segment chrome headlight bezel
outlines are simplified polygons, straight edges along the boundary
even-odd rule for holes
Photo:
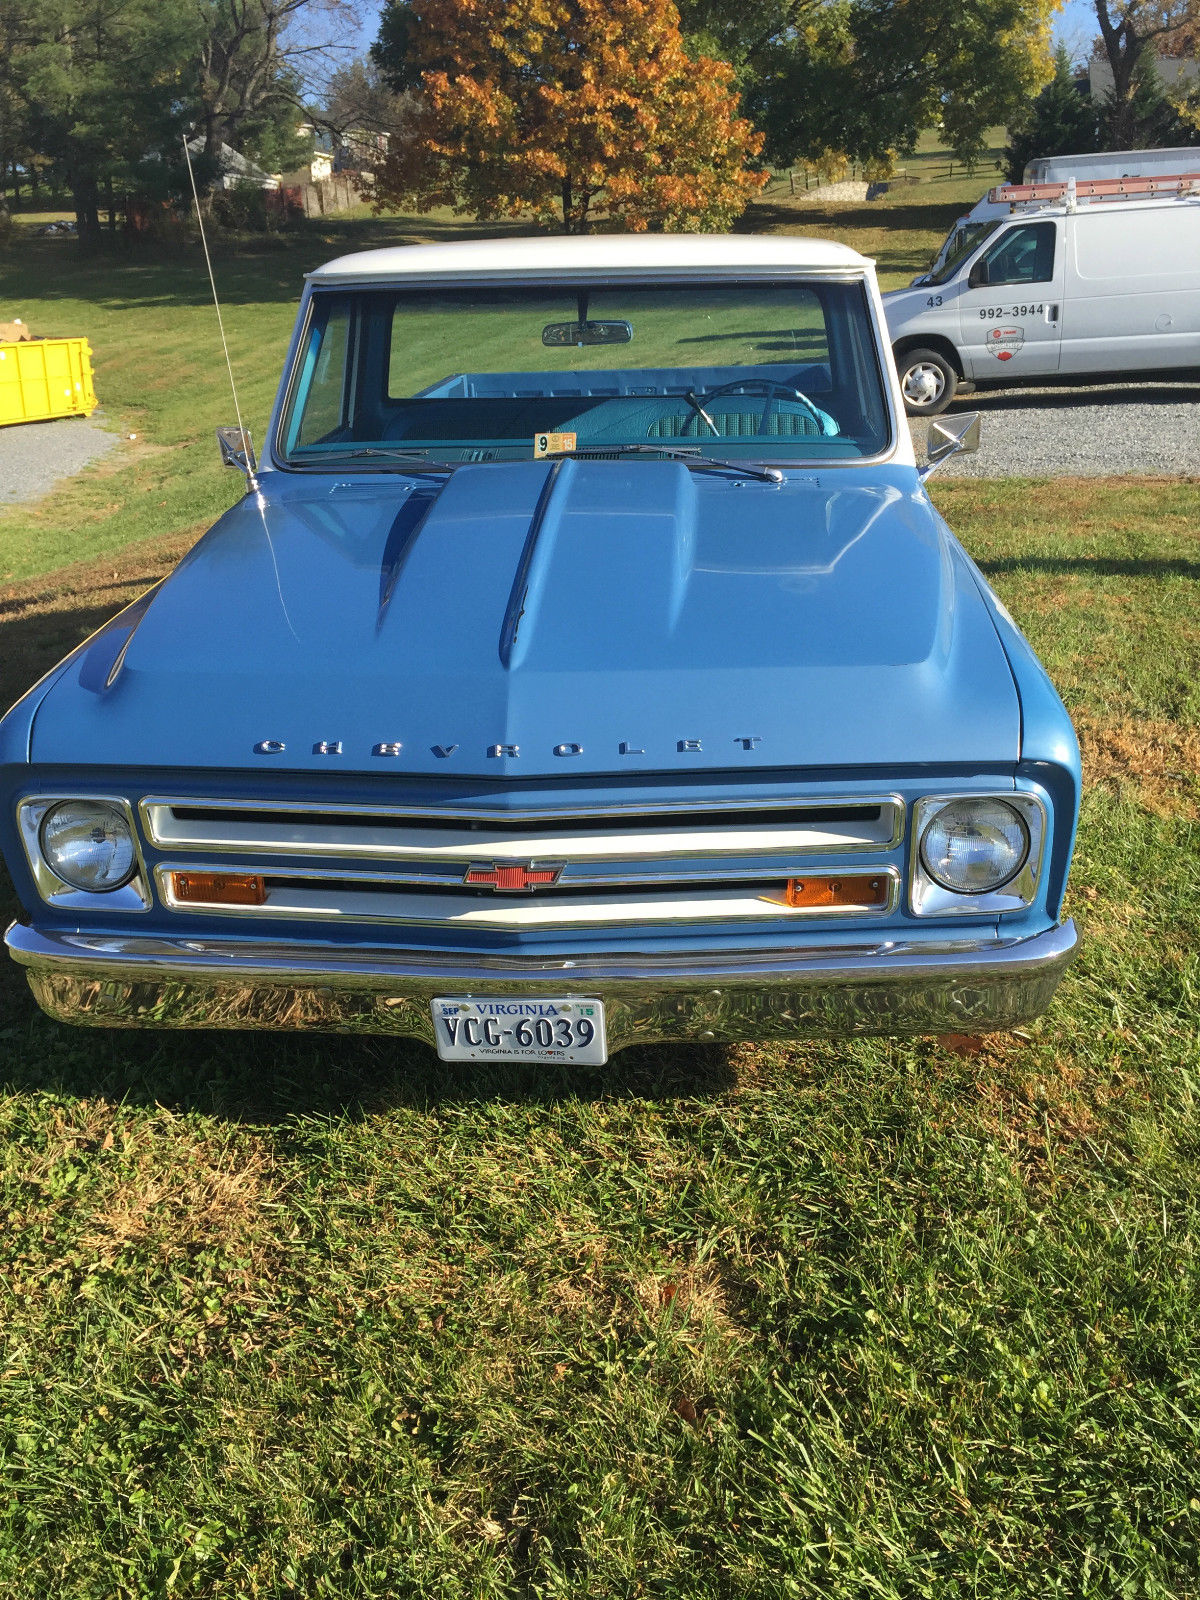
[[[123,797],[104,793],[77,793],[36,795],[22,798],[17,805],[17,824],[32,877],[39,894],[46,903],[63,910],[115,909],[124,911],[147,910],[151,904],[144,861],[132,803]],[[133,869],[121,885],[110,889],[96,890],[82,889],[70,883],[57,872],[43,851],[42,830],[47,817],[58,807],[68,803],[105,805],[120,814],[129,832],[133,849]]]
[[[969,791],[923,797],[913,805],[910,845],[909,907],[916,916],[991,915],[1025,911],[1033,903],[1040,883],[1047,830],[1047,807],[1038,795],[1025,791]],[[1016,812],[1026,828],[1029,848],[1024,861],[1007,880],[995,888],[978,893],[951,890],[938,883],[925,867],[922,844],[927,828],[941,810],[953,802],[985,801],[1002,803]]]

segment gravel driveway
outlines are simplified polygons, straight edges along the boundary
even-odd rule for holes
[[[75,474],[92,461],[104,455],[119,442],[118,435],[105,430],[95,418],[69,417],[53,420],[0,427],[0,504],[34,500],[47,493],[59,480]]]
[[[939,470],[943,476],[979,477],[1141,474],[1200,475],[1200,382],[1169,381],[1071,388],[1034,388],[980,392],[955,402],[946,416],[978,411],[983,415],[981,446],[977,455],[959,455]],[[919,458],[922,453],[928,422],[909,419]]]

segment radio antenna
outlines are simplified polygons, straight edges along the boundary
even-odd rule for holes
[[[203,219],[188,141],[186,134],[181,138],[193,196],[195,211],[207,269],[232,395],[240,443],[244,458],[247,483],[250,490],[258,494],[259,488],[251,443],[243,425],[236,386]]]

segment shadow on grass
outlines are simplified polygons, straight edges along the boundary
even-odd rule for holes
[[[736,225],[734,231],[752,233],[799,224],[842,229],[881,229],[944,234],[965,208],[961,201],[907,201],[903,203],[864,203],[860,206],[803,202],[798,195],[795,201],[776,204],[769,200],[758,201],[750,206]]]
[[[1155,580],[1167,577],[1179,577],[1196,580],[1200,579],[1200,563],[1176,559],[1125,560],[1087,557],[1071,558],[1022,556],[995,560],[978,559],[977,564],[987,576],[1018,572],[1095,577],[1145,578]]]
[[[101,604],[68,610],[6,618],[0,606],[0,707],[8,708],[48,671],[128,603],[128,591],[118,593],[109,607]],[[113,585],[120,592],[123,586]]]
[[[344,253],[418,243],[527,236],[534,231],[528,224],[479,222],[436,216],[333,217],[313,219],[282,234],[231,238],[219,235],[212,241],[214,269],[223,304],[298,303],[304,273]],[[15,304],[23,298],[49,305],[56,300],[83,298],[118,309],[159,306],[210,306],[211,294],[199,240],[130,249],[121,244],[87,255],[60,240],[26,239],[18,252],[11,248],[0,254],[7,295]]]

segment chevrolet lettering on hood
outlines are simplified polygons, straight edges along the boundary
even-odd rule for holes
[[[307,279],[260,464],[240,429],[221,429],[222,457],[245,475],[245,491],[168,577],[84,642],[0,720],[0,845],[23,907],[5,939],[43,1009],[63,1022],[107,1026],[308,1028],[417,1037],[449,1060],[598,1064],[629,1043],[985,1031],[1022,1025],[1046,1008],[1075,951],[1075,930],[1061,915],[1079,801],[1078,747],[1062,703],[1015,624],[931,503],[924,481],[941,459],[978,444],[977,418],[933,424],[927,460],[915,460],[871,263],[839,244],[798,238],[606,236],[403,247],[331,261]]]
[[[404,741],[381,741],[370,744],[370,755],[375,758],[399,758],[405,749]],[[704,753],[704,742],[699,737],[675,740],[664,753],[699,754]],[[519,744],[490,743],[486,747],[486,756],[491,759],[505,757],[518,760],[521,752]],[[342,756],[346,751],[341,739],[314,741],[311,747],[313,755]],[[287,745],[283,740],[265,739],[256,742],[252,748],[255,755],[279,755],[286,753]],[[551,748],[551,754],[558,759],[584,755],[584,747],[580,742],[556,742]],[[737,750],[753,752],[764,742],[761,736],[738,736],[731,741]],[[646,746],[623,740],[617,743],[617,753],[623,756],[643,756],[647,754]],[[448,760],[461,748],[457,743],[430,745],[430,751],[437,759]]]

